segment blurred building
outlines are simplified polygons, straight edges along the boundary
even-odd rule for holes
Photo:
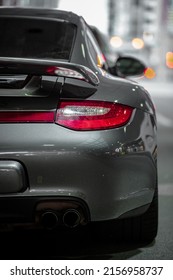
[[[113,0],[108,0],[109,10],[109,35],[112,36],[114,35],[122,37],[126,40],[130,40],[135,37],[140,37],[142,38],[144,33],[147,41],[147,36],[152,35],[153,38],[156,38],[159,31],[160,22],[161,20],[162,0],[123,0],[119,1]],[[150,37],[150,44],[151,42],[151,36]],[[147,42],[149,44],[149,38]]]
[[[172,38],[173,34],[173,0],[169,0],[168,2],[167,9],[167,23],[168,31]]]
[[[60,1],[57,0],[0,0],[0,5],[9,6],[30,6],[39,7],[52,8],[56,8],[58,6],[58,2]]]
[[[109,24],[108,33],[117,52],[131,54],[143,59],[149,66],[153,68],[156,73],[155,77],[162,77],[163,79],[167,77],[169,71],[169,76],[173,76],[173,47],[172,43],[173,31],[173,0],[123,0],[119,1],[113,0],[108,0],[109,14]],[[121,41],[121,44],[117,44]]]

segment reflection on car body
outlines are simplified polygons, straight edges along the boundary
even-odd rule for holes
[[[153,240],[157,233],[157,203],[158,199],[157,182],[157,129],[155,111],[152,101],[148,93],[136,82],[128,80],[125,76],[142,74],[145,68],[139,61],[131,58],[119,58],[114,66],[109,67],[90,29],[82,17],[65,11],[28,8],[0,8],[0,34],[1,38],[0,51],[0,128],[1,132],[0,143],[0,223],[1,229],[16,227],[46,229],[86,227],[93,224],[102,225],[107,232],[106,222],[111,222],[111,234],[116,230],[117,221],[122,221],[122,233],[126,223],[129,237],[139,241]]]

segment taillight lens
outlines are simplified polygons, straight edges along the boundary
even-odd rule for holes
[[[125,105],[115,103],[99,101],[64,101],[60,102],[55,116],[55,111],[40,111],[34,112],[30,111],[20,112],[16,111],[6,112],[0,112],[0,123],[55,123],[74,130],[100,130],[113,128],[122,126],[128,123],[133,112],[133,108]]]
[[[125,105],[115,103],[98,101],[61,101],[57,110],[55,122],[58,124],[71,129],[78,130],[100,130],[113,128],[122,126],[128,123],[133,112],[133,108]]]
[[[45,111],[41,112],[32,112],[28,111],[24,112],[12,111],[14,112],[0,112],[0,122],[3,123],[41,123],[45,122],[46,123],[50,123],[54,122],[54,117],[55,113],[53,111],[49,112]]]

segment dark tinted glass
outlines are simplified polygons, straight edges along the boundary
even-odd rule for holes
[[[52,59],[62,59],[69,60],[75,35],[75,26],[66,22],[64,22],[53,20],[37,19],[15,18],[11,18],[5,17],[0,19],[0,56],[11,57],[39,58]]]

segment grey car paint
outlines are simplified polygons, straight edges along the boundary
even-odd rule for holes
[[[0,123],[0,210],[0,222],[9,224],[28,223],[39,224],[40,214],[48,210],[64,212],[69,209],[77,209],[81,216],[80,224],[91,222],[102,221],[131,216],[144,213],[152,202],[157,182],[157,129],[154,105],[147,91],[137,83],[126,79],[115,77],[103,69],[98,68],[91,59],[87,45],[86,32],[87,26],[81,18],[73,15],[57,13],[53,11],[48,11],[24,9],[1,9],[0,15],[31,16],[40,17],[47,16],[50,20],[60,16],[78,25],[75,43],[70,63],[81,64],[91,69],[99,79],[99,85],[93,85],[85,81],[81,81],[71,78],[43,76],[41,82],[38,78],[34,78],[24,88],[0,89],[0,111],[9,110],[56,110],[60,99],[76,99],[99,100],[125,104],[135,108],[129,122],[124,126],[112,129],[93,131],[76,131],[62,127],[54,123]],[[22,76],[14,75],[14,79],[23,79]],[[81,45],[85,47],[85,52],[82,51]]]

